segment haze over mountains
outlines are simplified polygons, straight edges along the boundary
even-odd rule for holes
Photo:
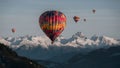
[[[104,48],[103,53],[104,55],[106,52],[104,53],[105,49],[108,53],[107,49],[114,47],[120,47],[120,40],[112,38],[105,36],[99,36],[95,35],[90,38],[87,38],[83,33],[79,32],[76,32],[72,37],[67,39],[62,36],[62,35],[57,38],[54,43],[55,44],[51,44],[51,41],[45,36],[28,36],[16,37],[12,37],[0,38],[0,43],[6,44],[8,46],[18,53],[19,55],[28,57],[29,58],[35,60],[44,65],[48,65],[46,66],[50,67],[52,63],[53,66],[50,68],[56,68],[57,65],[58,67],[62,64],[63,67],[68,67],[72,64],[74,64],[70,67],[73,68],[74,66],[74,65],[78,67],[83,67],[78,65],[81,64],[82,60],[86,59],[87,55],[86,57],[87,54],[90,59],[90,57],[89,55],[93,56],[97,54],[97,51],[95,51],[95,54],[91,54],[91,52],[95,50],[102,51],[98,49]],[[84,63],[92,61],[94,60],[85,60]],[[118,51],[117,55],[119,56],[120,51],[118,49]],[[111,52],[110,50],[111,54],[110,55],[114,54],[112,53],[114,49]],[[78,57],[78,59],[76,58],[74,57]],[[101,57],[97,57],[95,58],[99,58]],[[94,62],[94,63],[96,62],[97,65],[97,61]],[[117,52],[116,50],[115,54]],[[106,58],[105,55],[104,57]],[[91,63],[87,63],[89,64]],[[69,64],[66,64],[67,63]]]

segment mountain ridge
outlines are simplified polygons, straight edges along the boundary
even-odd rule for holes
[[[18,54],[7,46],[0,43],[0,68],[45,68],[43,65],[39,64],[36,62],[25,57],[17,55]]]
[[[120,40],[119,40],[105,36],[99,36],[95,35],[90,38],[90,39],[85,36],[82,32],[78,32],[76,33],[71,37],[67,39],[65,38],[61,35],[57,38],[53,44],[51,44],[51,42],[48,37],[44,36],[30,36],[16,37],[16,38],[14,37],[0,38],[0,43],[6,44],[8,46],[18,53],[19,55],[29,57],[27,58],[42,60],[40,59],[45,60],[47,60],[56,61],[60,59],[61,58],[60,55],[64,55],[63,59],[67,53],[68,54],[71,54],[71,56],[70,55],[69,58],[62,60],[61,61],[61,62],[65,62],[63,61],[66,60],[70,58],[70,57],[78,53],[87,53],[96,49],[104,48],[108,48],[112,46],[120,46]],[[52,58],[56,58],[56,60],[50,59]],[[66,56],[67,57],[69,56]]]

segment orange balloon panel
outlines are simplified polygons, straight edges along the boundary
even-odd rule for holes
[[[41,15],[39,19],[39,24],[44,33],[52,40],[50,41],[53,41],[61,34],[64,29],[66,25],[66,17],[62,12],[53,10],[51,11],[47,11],[42,14]]]

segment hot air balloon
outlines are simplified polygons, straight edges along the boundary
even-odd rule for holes
[[[97,11],[94,9],[91,11],[94,13]]]
[[[86,19],[82,19],[84,20],[85,23],[86,21]]]
[[[73,17],[73,18],[76,23],[80,20],[80,17],[76,16]]]
[[[39,19],[39,23],[40,27],[43,31],[50,39],[52,42],[51,42],[53,45],[54,40],[61,34],[64,29],[66,25],[66,17],[62,12],[54,10],[50,10],[52,11],[47,11],[40,15]]]
[[[10,30],[14,33],[17,31],[15,30],[17,29],[13,28]]]

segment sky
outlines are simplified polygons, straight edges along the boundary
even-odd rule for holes
[[[0,36],[4,37],[8,37],[12,36],[15,37],[29,35],[34,35],[43,36],[45,35],[41,29],[40,30],[38,19],[39,21],[39,16],[44,12],[48,10],[57,10],[62,12],[66,15],[67,19],[67,25],[65,29],[62,33],[61,36],[62,34],[65,38],[69,38],[70,37],[77,32],[82,32],[88,37],[90,37],[94,35],[95,34],[99,36],[101,36],[103,35],[115,38],[120,39],[120,0],[0,0]],[[73,16],[77,16],[76,15],[80,17],[80,21],[77,23],[74,22],[73,17]],[[16,32],[14,33],[11,32],[12,27],[16,29]],[[96,9],[96,13],[94,14],[92,13],[92,9]],[[83,20],[85,17],[87,20],[85,23]]]

